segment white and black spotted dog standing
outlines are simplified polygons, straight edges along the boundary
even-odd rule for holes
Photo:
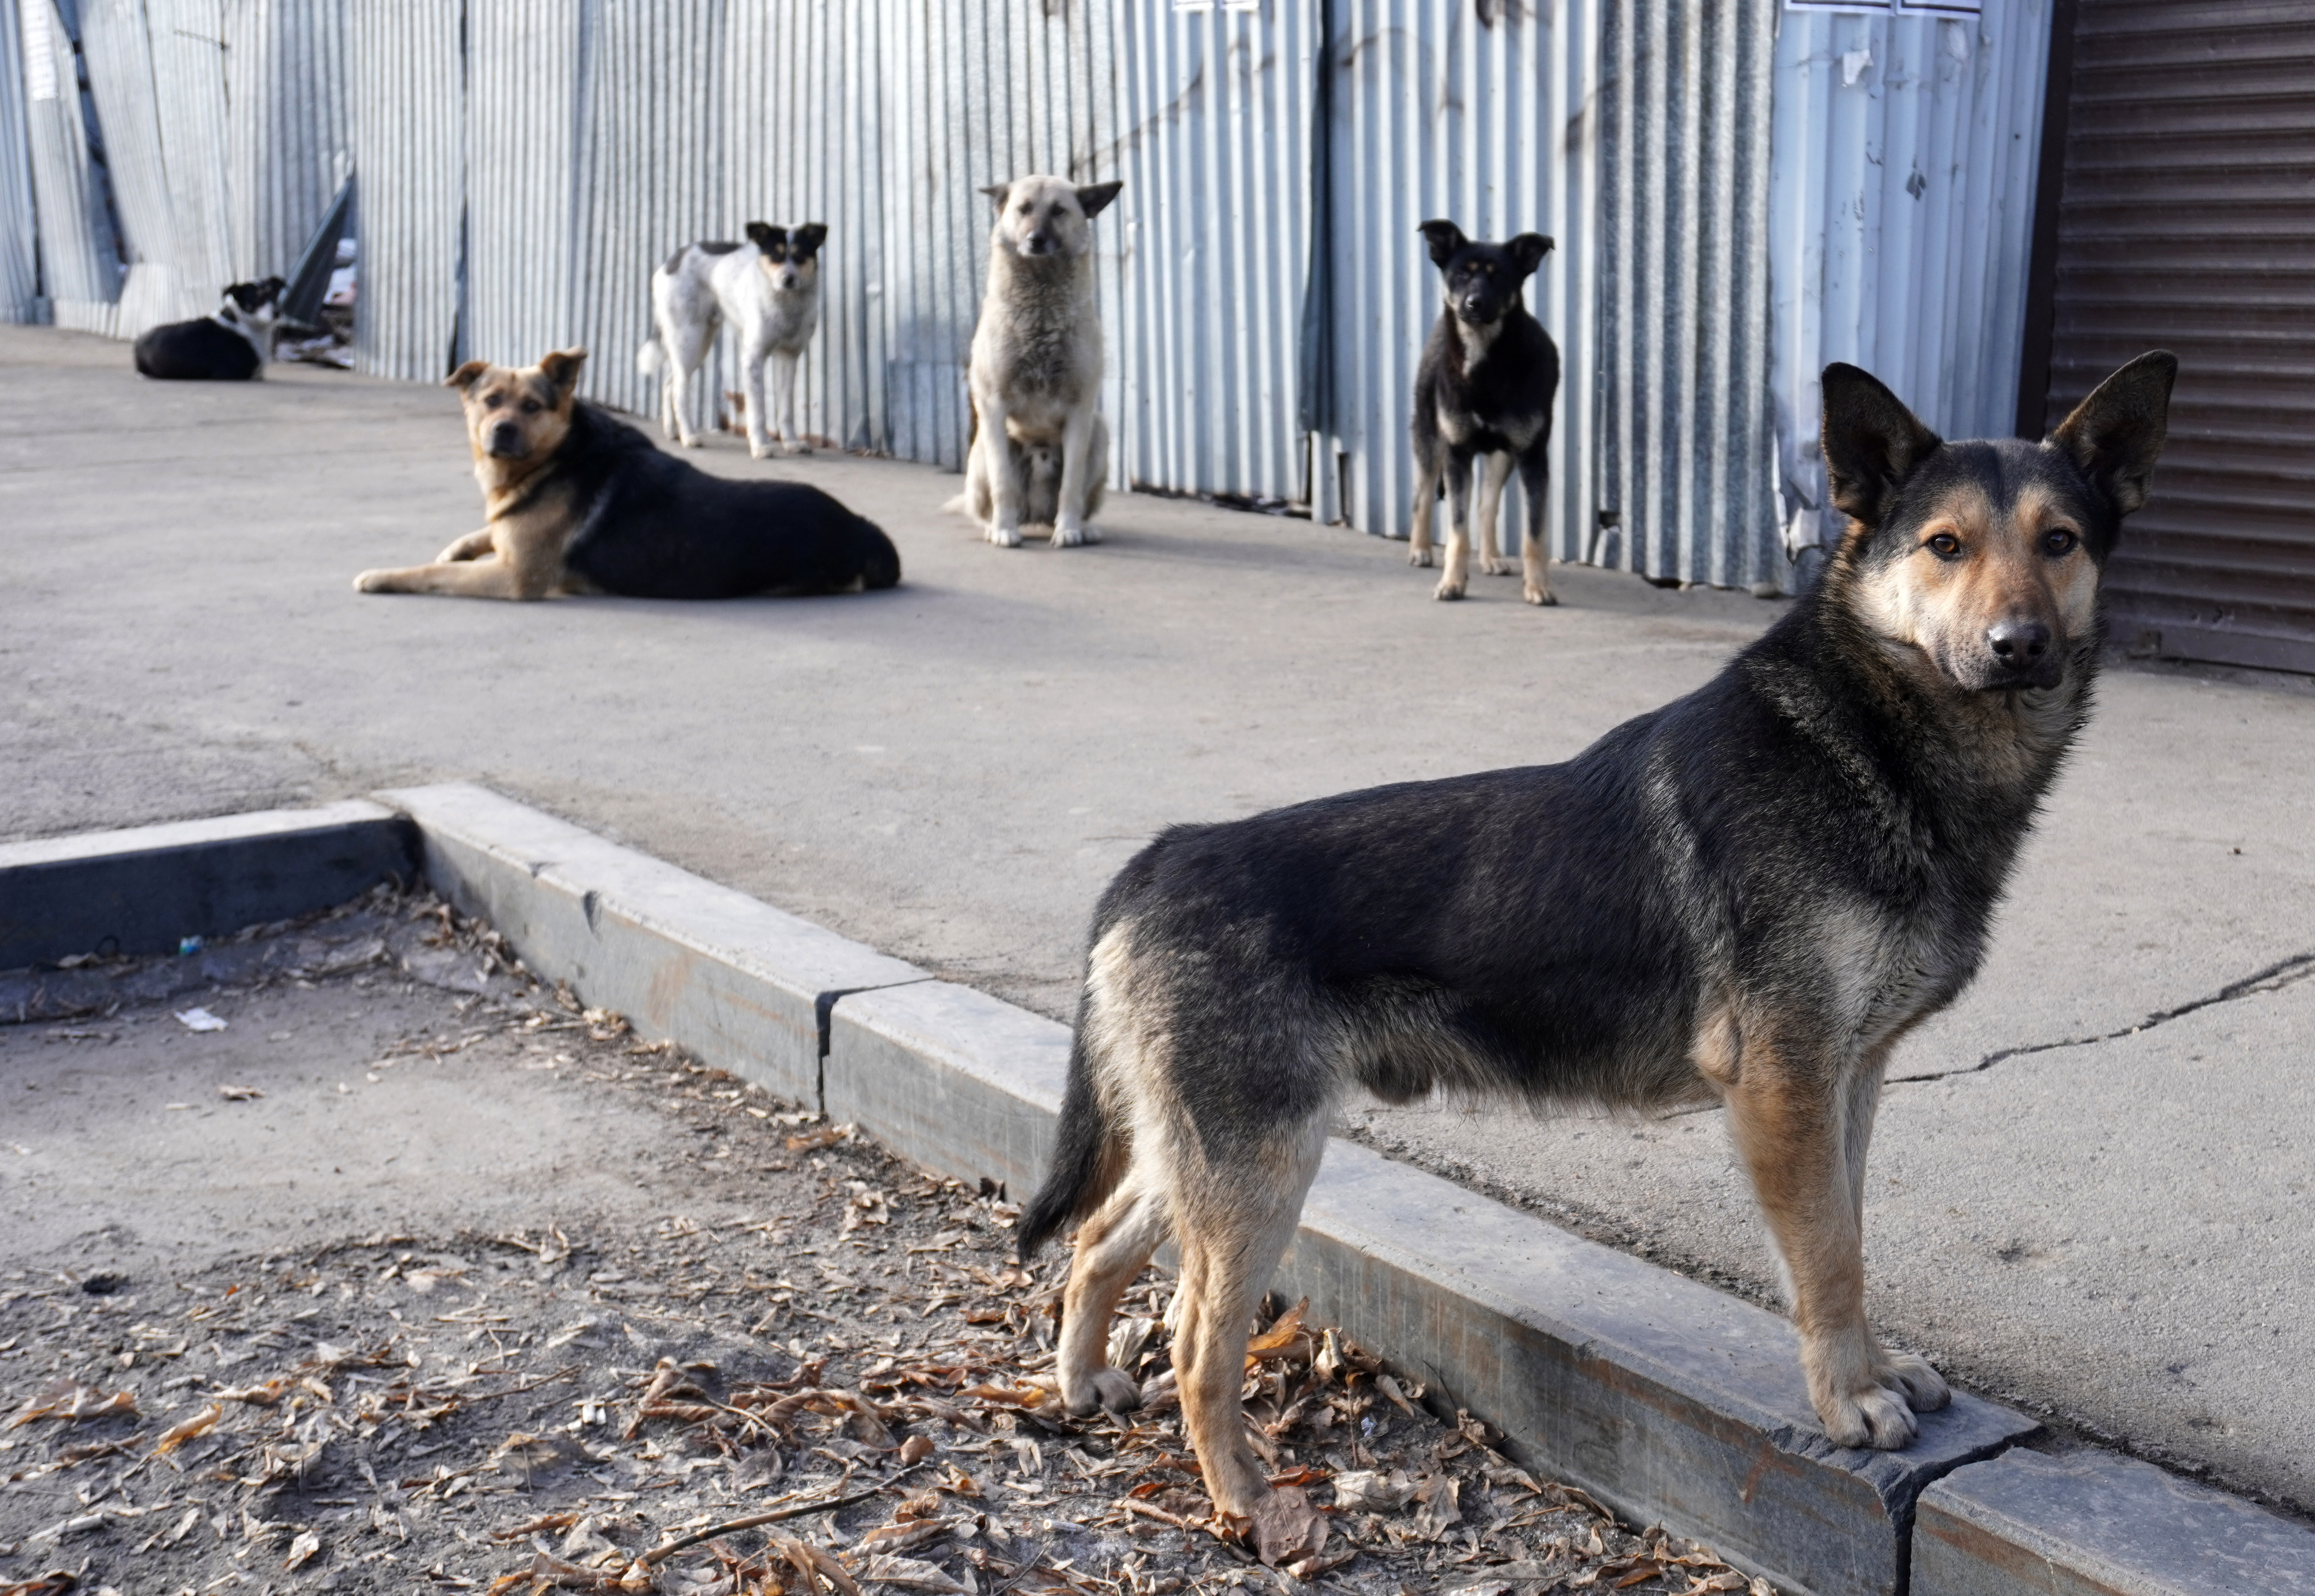
[[[728,321],[739,339],[749,454],[758,459],[773,453],[776,435],[782,453],[807,453],[794,416],[797,363],[818,325],[820,302],[819,255],[829,228],[817,222],[789,228],[752,221],[745,228],[746,243],[699,242],[682,247],[652,274],[652,298],[656,335],[639,350],[638,364],[646,374],[662,377],[661,418],[665,433],[687,448],[700,446],[685,403],[691,377],[703,366],[718,327]],[[777,433],[767,429],[764,368],[770,362],[780,403]]]

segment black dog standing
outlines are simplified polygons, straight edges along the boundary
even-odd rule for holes
[[[1416,376],[1412,437],[1417,469],[1410,563],[1426,568],[1432,563],[1431,522],[1443,479],[1450,507],[1450,533],[1444,571],[1434,592],[1441,600],[1464,598],[1468,573],[1470,475],[1475,457],[1486,461],[1478,510],[1480,569],[1488,575],[1509,575],[1512,568],[1497,547],[1498,516],[1504,485],[1515,465],[1524,485],[1529,527],[1522,544],[1523,598],[1532,605],[1554,605],[1542,537],[1549,474],[1547,455],[1561,362],[1555,342],[1523,306],[1521,287],[1553,247],[1552,239],[1529,232],[1503,244],[1473,243],[1451,222],[1432,219],[1420,226],[1443,279],[1446,305],[1428,339]]]

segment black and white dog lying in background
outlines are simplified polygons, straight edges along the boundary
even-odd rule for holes
[[[1560,362],[1556,344],[1522,304],[1521,288],[1554,245],[1551,239],[1530,232],[1501,244],[1473,243],[1451,221],[1432,220],[1421,225],[1432,258],[1441,270],[1446,305],[1426,343],[1416,377],[1412,435],[1416,470],[1410,563],[1432,565],[1432,519],[1442,477],[1450,507],[1450,534],[1444,570],[1434,591],[1439,599],[1459,599],[1466,594],[1470,547],[1469,496],[1474,459],[1485,463],[1477,508],[1481,571],[1489,575],[1511,574],[1512,567],[1497,548],[1498,517],[1503,488],[1514,466],[1520,472],[1527,500],[1528,527],[1522,545],[1523,598],[1530,604],[1552,605],[1543,536],[1548,482],[1548,451]]]
[[[133,348],[136,368],[148,377],[187,380],[248,380],[258,377],[272,355],[279,296],[286,285],[280,277],[270,277],[260,281],[234,284],[225,289],[219,310],[210,317],[153,327],[137,339]]]
[[[689,448],[701,443],[687,414],[686,397],[691,377],[703,365],[719,324],[728,321],[739,337],[749,454],[759,459],[774,451],[765,413],[765,365],[771,360],[780,401],[778,436],[784,453],[806,453],[795,420],[795,378],[798,360],[816,329],[820,313],[819,253],[829,228],[817,222],[789,228],[753,221],[745,227],[746,243],[703,242],[684,246],[652,273],[651,286],[656,336],[637,353],[642,371],[663,377],[661,416],[665,434]]]

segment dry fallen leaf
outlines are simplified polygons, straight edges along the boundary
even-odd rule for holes
[[[1416,1487],[1413,1498],[1420,1504],[1414,1520],[1415,1529],[1424,1538],[1435,1541],[1442,1538],[1447,1530],[1461,1519],[1459,1503],[1459,1482],[1452,1476],[1441,1475],[1424,1479]]]
[[[322,1547],[318,1535],[310,1529],[299,1533],[292,1541],[287,1558],[282,1565],[285,1570],[294,1571],[316,1556]]]
[[[1273,1487],[1257,1505],[1252,1528],[1256,1556],[1269,1567],[1313,1556],[1324,1549],[1328,1530],[1326,1517],[1311,1504],[1299,1485]]]
[[[167,1430],[157,1439],[154,1448],[154,1456],[165,1456],[185,1442],[207,1434],[215,1428],[222,1414],[222,1408],[214,1403]]]

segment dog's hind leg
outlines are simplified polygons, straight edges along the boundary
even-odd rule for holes
[[[1122,1412],[1140,1405],[1140,1388],[1128,1373],[1107,1364],[1107,1330],[1119,1296],[1142,1269],[1167,1230],[1165,1195],[1129,1175],[1125,1182],[1077,1232],[1077,1248],[1066,1289],[1056,1361],[1062,1400],[1069,1412],[1084,1415],[1098,1406]]]
[[[1464,598],[1468,584],[1470,547],[1469,519],[1472,458],[1459,448],[1448,450],[1444,469],[1450,513],[1449,536],[1442,575],[1433,590],[1436,599],[1455,600]]]
[[[1500,510],[1505,485],[1512,473],[1514,457],[1509,451],[1496,451],[1483,457],[1477,510],[1477,527],[1480,570],[1488,576],[1512,575],[1513,567],[1501,554],[1498,535]]]
[[[1175,1230],[1183,1246],[1183,1270],[1174,1313],[1173,1356],[1186,1425],[1211,1497],[1219,1512],[1258,1521],[1279,1509],[1246,1433],[1240,1393],[1251,1321],[1295,1224],[1325,1148],[1326,1116],[1323,1113],[1233,1155],[1228,1166],[1194,1163],[1183,1170],[1172,1195]]]
[[[1549,471],[1547,437],[1536,439],[1520,463],[1526,516],[1521,554],[1522,597],[1528,604],[1550,607],[1558,603],[1549,586],[1547,537],[1549,496]]]
[[[1881,1350],[1869,1333],[1865,1315],[1860,1184],[1870,1114],[1860,1120],[1850,1080],[1858,1062],[1843,1064],[1813,1043],[1783,1044],[1767,1036],[1744,1036],[1734,1077],[1724,1087],[1731,1132],[1792,1282],[1792,1315],[1802,1342],[1802,1362],[1813,1405],[1830,1439],[1839,1445],[1891,1450],[1905,1446],[1918,1432],[1910,1392],[1927,1365],[1899,1364]],[[1942,1405],[1944,1385],[1922,1383],[1923,1407]],[[1868,1073],[1877,1086],[1877,1060]]]
[[[1435,433],[1426,430],[1418,420],[1414,449],[1416,468],[1408,560],[1411,565],[1426,569],[1433,564],[1432,523],[1441,483],[1443,447]]]

